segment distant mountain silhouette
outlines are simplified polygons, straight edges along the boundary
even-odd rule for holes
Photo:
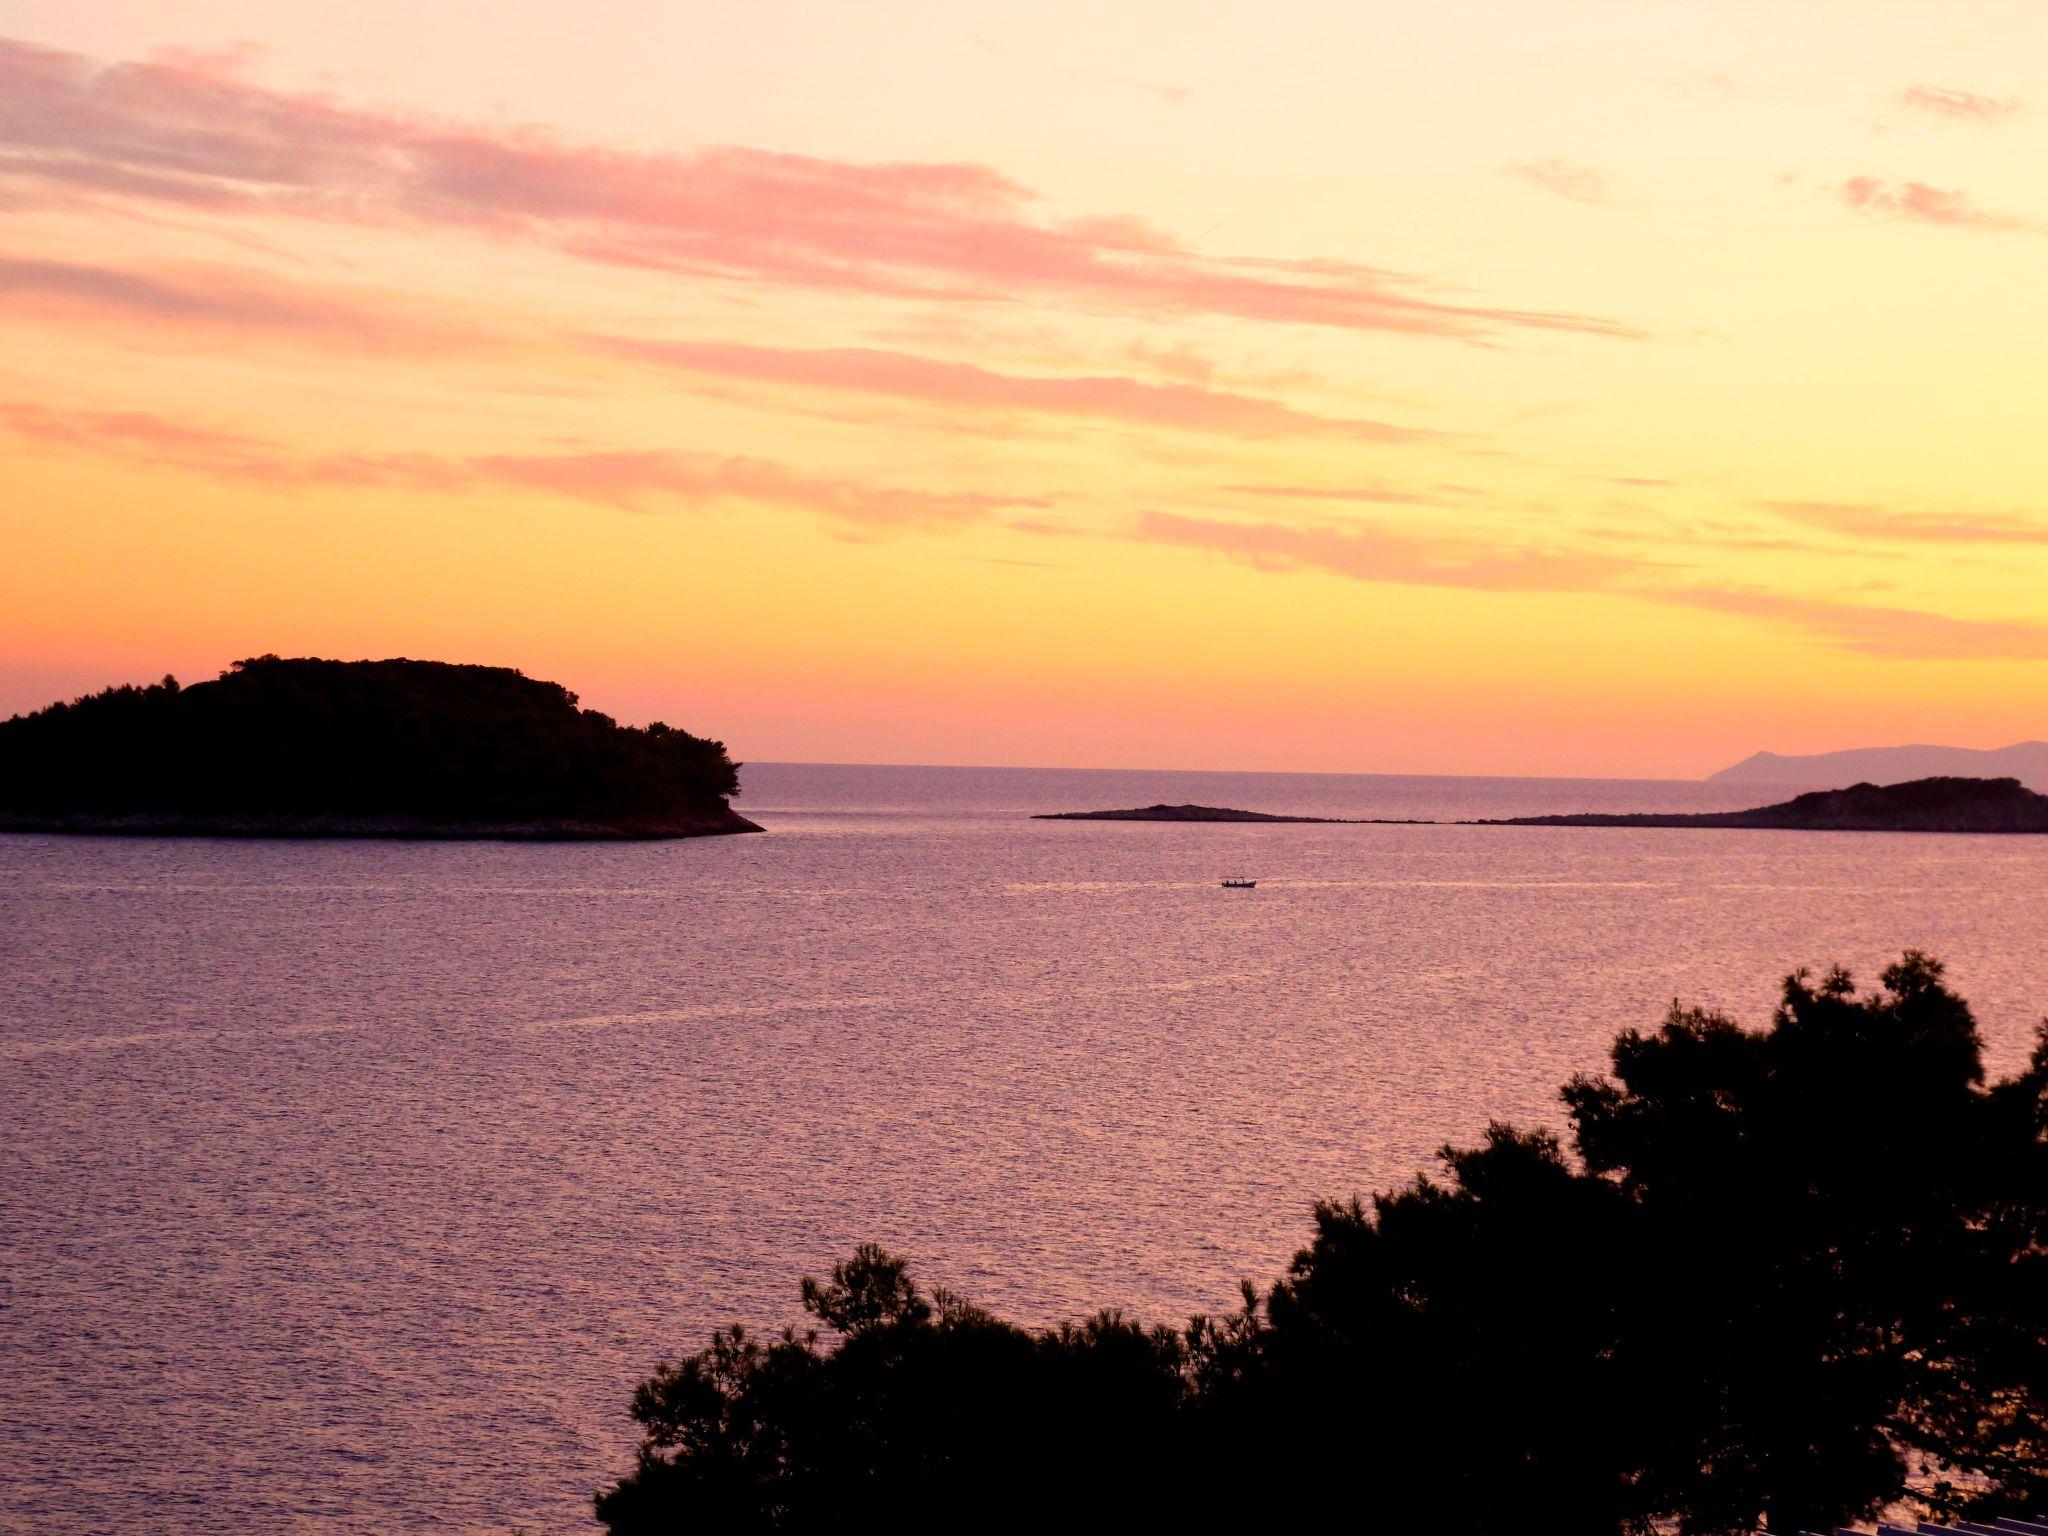
[[[738,775],[722,744],[656,723],[632,729],[579,705],[575,693],[511,669],[402,659],[352,662],[267,656],[236,663],[217,680],[182,688],[172,677],[148,687],[123,686],[0,722],[0,830],[181,835],[424,837],[555,839],[664,838],[760,830],[728,806]]]
[[[1750,782],[1821,788],[1837,788],[1863,782],[1892,783],[1927,777],[2013,777],[2035,790],[2048,791],[2048,742],[2034,740],[1990,750],[1924,745],[1853,749],[1803,756],[1761,751],[1739,763],[1708,776],[1708,782]]]
[[[1934,777],[1884,786],[1867,783],[1804,794],[1786,802],[1742,811],[1695,814],[1667,813],[1633,814],[1586,813],[1515,818],[1483,824],[1528,826],[1737,828],[1786,830],[2048,834],[2048,795],[2032,792],[2014,778],[1991,779]]]

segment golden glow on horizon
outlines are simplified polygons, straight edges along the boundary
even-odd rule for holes
[[[767,4],[728,14],[643,3],[435,7],[433,30],[391,0],[293,9],[204,0],[168,14],[82,0],[0,8],[0,517],[0,711],[165,668],[196,677],[250,651],[497,660],[566,682],[599,707],[721,734],[741,757],[1355,770],[1699,774],[1743,755],[1928,738],[1983,746],[2046,733],[2048,521],[2036,470],[2048,212],[2035,183],[2048,117],[2015,64],[2048,44],[2048,20],[2033,5],[1835,4],[1452,3],[1394,17],[1338,6],[862,6]]]

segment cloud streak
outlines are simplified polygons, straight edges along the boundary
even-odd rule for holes
[[[845,534],[959,527],[1003,511],[1046,506],[1045,498],[879,486],[810,472],[761,458],[679,450],[622,449],[540,454],[450,454],[407,452],[294,455],[260,439],[185,425],[145,412],[64,411],[26,402],[0,402],[0,429],[19,439],[286,490],[335,488],[467,496],[498,491],[526,492],[629,511],[702,510],[743,503],[817,515]]]
[[[1590,206],[1616,206],[1619,201],[1603,173],[1556,156],[1544,159],[1509,163],[1504,172],[1556,197]]]
[[[2021,109],[2021,103],[2011,98],[1996,98],[1968,91],[1915,83],[1895,97],[1895,105],[1902,110],[1954,121],[1984,124],[1999,122],[2016,115]]]
[[[954,528],[1051,505],[1050,498],[876,485],[796,468],[763,458],[670,449],[609,449],[554,453],[369,452],[293,454],[261,438],[184,423],[146,412],[62,409],[27,401],[0,401],[0,431],[20,441],[283,490],[334,489],[470,496],[508,490],[628,511],[705,510],[747,505],[814,515],[847,538]],[[1668,568],[1634,556],[1542,547],[1361,524],[1315,525],[1200,517],[1155,510],[1141,513],[1120,535],[1138,542],[1202,552],[1273,574],[1316,572],[1365,582],[1501,593],[1597,594],[1786,624],[1846,650],[1899,659],[2037,659],[2048,657],[2048,624],[1964,617],[1741,587],[1672,584],[1659,579]],[[1890,537],[1994,540],[2048,544],[2048,526],[2004,519],[1978,520],[1961,531],[1949,520],[1899,520],[1882,509],[1825,503],[1762,503],[1780,515],[1862,529],[1867,518]],[[1388,501],[1370,488],[1329,493],[1315,487],[1232,487],[1246,493]],[[1067,536],[1082,530],[1028,518],[1010,518],[1015,530]]]
[[[786,349],[721,342],[651,341],[600,335],[583,340],[608,354],[667,369],[732,380],[875,395],[953,410],[1015,412],[1089,418],[1132,425],[1251,438],[1326,437],[1373,443],[1401,443],[1441,437],[1433,432],[1371,420],[1320,416],[1263,398],[1189,384],[1154,384],[1118,376],[1028,376],[882,349]]]
[[[720,381],[867,395],[958,412],[1059,417],[1245,439],[1316,438],[1378,445],[1447,440],[1447,433],[1364,418],[1325,416],[1264,397],[1192,382],[1150,382],[1114,374],[1025,375],[880,348],[788,349],[718,341],[654,340],[611,335],[523,336],[497,319],[459,320],[389,296],[298,285],[242,266],[177,266],[154,272],[0,254],[0,304],[9,318],[99,325],[119,339],[153,343],[168,334],[207,342],[280,339],[342,350],[421,355],[448,353],[592,356]]]
[[[1842,649],[1893,659],[2048,659],[2048,623],[1960,618],[1908,608],[1859,604],[1746,587],[1672,584],[1655,580],[1658,568],[1628,557],[1524,547],[1370,527],[1318,527],[1266,522],[1236,522],[1153,511],[1141,514],[1127,535],[1139,541],[1207,552],[1274,574],[1314,571],[1364,582],[1445,587],[1477,591],[1604,595],[1786,624]]]
[[[1241,483],[1222,487],[1229,493],[1272,500],[1445,507],[1470,507],[1480,494],[1469,487],[1446,485],[1417,488],[1383,484],[1360,484],[1336,486],[1259,483]]]
[[[131,337],[144,338],[163,328],[219,335],[287,337],[357,351],[422,353],[473,349],[496,344],[480,329],[469,330],[396,301],[287,283],[243,267],[185,265],[149,272],[77,262],[0,254],[0,306],[10,318],[113,323]]]
[[[873,486],[800,471],[778,462],[758,458],[671,450],[615,450],[564,454],[362,454],[312,459],[282,467],[282,478],[297,484],[371,488],[388,487],[442,494],[514,489],[629,510],[679,506],[693,511],[738,502],[812,513],[844,528],[876,531],[951,527],[981,520],[996,510],[1044,504],[1033,498]]]
[[[1772,500],[1756,503],[1760,508],[1803,525],[1854,538],[1896,542],[1953,543],[1991,543],[2048,545],[2048,521],[2036,514],[2021,512],[1954,514],[1894,509],[1872,504]]]
[[[635,153],[571,141],[535,128],[493,128],[349,106],[327,97],[267,91],[201,58],[111,64],[19,41],[0,41],[0,186],[173,204],[206,214],[273,215],[390,226],[443,227],[538,243],[591,262],[838,291],[938,299],[1013,300],[1024,295],[1101,313],[1197,316],[1480,340],[1522,330],[1635,336],[1634,328],[1600,316],[1452,302],[1413,278],[1349,261],[1204,256],[1130,216],[1058,221],[1037,215],[1032,191],[987,166],[961,163],[860,163],[726,146],[679,154]]]
[[[1856,604],[1748,588],[1699,588],[1650,595],[1655,600],[1708,611],[1785,623],[1813,634],[1840,648],[1886,658],[1908,660],[2033,660],[2048,658],[2048,626],[2034,622],[1963,618],[1901,607]]]
[[[107,450],[169,462],[227,461],[263,451],[258,439],[179,424],[147,412],[65,411],[29,402],[0,402],[0,429],[18,438],[56,446],[92,451]]]
[[[1981,208],[1963,191],[1936,187],[1918,181],[1890,182],[1875,177],[1859,176],[1842,183],[1837,194],[1848,207],[1873,217],[1929,226],[2003,233],[2042,233],[2042,226],[2031,220]]]
[[[1635,561],[1600,554],[1513,547],[1476,540],[1409,533],[1376,526],[1308,526],[1271,522],[1237,522],[1149,510],[1139,516],[1134,535],[1142,541],[1205,550],[1272,573],[1315,570],[1363,581],[1498,591],[1569,592],[1599,588],[1635,570]]]

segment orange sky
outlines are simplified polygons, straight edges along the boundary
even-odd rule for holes
[[[1748,754],[1925,739],[1986,746],[2048,733],[2048,512],[2041,500],[2048,239],[2048,14],[2033,0],[1440,0],[1434,4],[1011,3],[364,0],[0,3],[0,712],[167,669],[193,679],[257,652],[497,661],[565,682],[601,708],[723,736],[741,758],[1695,776]]]

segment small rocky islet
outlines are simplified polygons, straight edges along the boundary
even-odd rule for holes
[[[1668,828],[2017,834],[2048,834],[2048,797],[2011,778],[1934,777],[1885,786],[1866,783],[1802,794],[1783,802],[1741,811],[1697,813],[1578,813],[1444,822],[1286,815],[1188,804],[1087,812],[1041,813],[1032,819],[1052,820],[1345,825],[1368,824]]]
[[[1035,814],[1032,819],[1049,820],[1203,823],[1324,824],[1364,824],[1369,818],[1341,818],[1280,814],[1189,804],[1174,805],[1161,803],[1141,808]]]

